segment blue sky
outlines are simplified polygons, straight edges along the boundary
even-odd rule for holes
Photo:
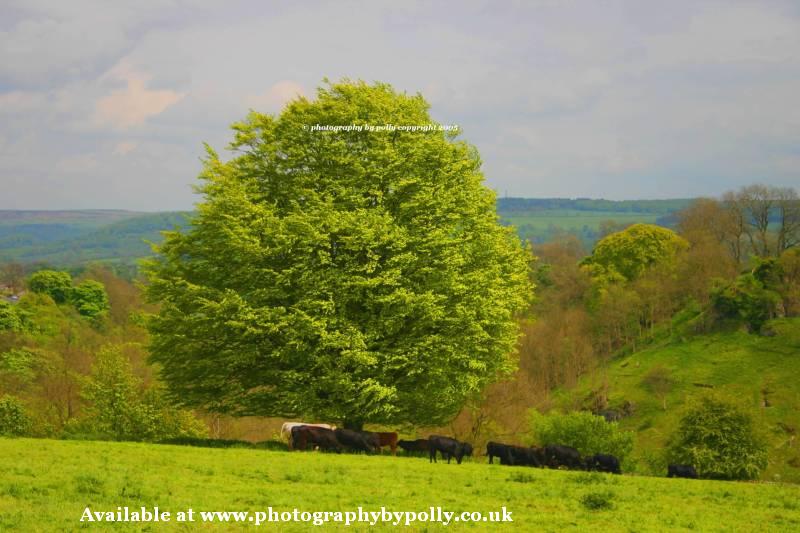
[[[479,147],[487,183],[501,195],[537,197],[669,198],[714,195],[755,182],[800,187],[800,3],[788,1],[579,1],[557,0],[506,2],[224,2],[143,0],[135,2],[13,0],[0,6],[0,209],[119,208],[141,210],[187,209],[199,199],[190,190],[200,169],[203,141],[221,150],[231,138],[229,124],[242,118],[249,108],[274,114],[296,93],[312,96],[324,77],[378,80],[426,97],[436,120],[462,126],[463,138]]]

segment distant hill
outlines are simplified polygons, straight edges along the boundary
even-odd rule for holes
[[[90,261],[101,261],[119,264],[135,265],[136,259],[150,255],[151,251],[146,241],[160,242],[162,231],[185,225],[191,212],[171,212],[149,213],[116,210],[12,211],[0,211],[0,262],[46,263],[57,267],[74,267]],[[498,211],[504,223],[513,224],[522,238],[541,243],[561,233],[573,233],[589,247],[597,240],[601,223],[611,221],[621,225],[639,222],[656,223],[668,226],[673,225],[672,215],[689,204],[689,199],[620,201],[581,199],[562,199],[500,198],[498,202]]]
[[[0,261],[12,260],[27,263],[42,263],[66,267],[79,265],[90,261],[133,262],[137,259],[151,254],[149,242],[160,242],[162,231],[185,225],[190,212],[139,213],[122,211],[28,212],[23,216],[15,216],[6,211],[0,214]]]
[[[670,227],[676,225],[675,214],[689,205],[693,199],[645,200],[633,200],[617,201],[579,198],[575,199],[554,198],[544,199],[520,198],[500,198],[497,203],[499,212],[504,222],[515,226],[520,237],[535,243],[545,242],[563,233],[572,234],[579,238],[587,247],[591,247],[600,237],[600,225],[604,222],[613,222],[619,225],[626,225],[636,223],[650,223]]]

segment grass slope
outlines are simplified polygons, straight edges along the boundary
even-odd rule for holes
[[[47,531],[80,529],[79,518],[87,505],[97,511],[115,511],[118,506],[155,506],[173,513],[190,508],[199,511],[264,511],[271,506],[276,510],[355,511],[360,505],[366,510],[422,511],[439,506],[451,511],[495,511],[504,506],[512,512],[513,524],[450,524],[457,529],[486,530],[559,531],[568,528],[583,531],[659,531],[680,529],[756,531],[786,531],[800,528],[800,486],[766,483],[736,483],[566,472],[484,464],[483,458],[461,465],[429,464],[427,459],[383,456],[363,456],[236,449],[211,449],[130,443],[0,439],[0,530]],[[204,530],[252,530],[253,524],[204,525],[197,522],[150,529]],[[308,530],[311,524],[266,524],[261,525],[270,530],[291,531]],[[117,524],[113,531],[149,530],[143,524]],[[441,524],[416,524],[411,530],[440,530]],[[581,501],[611,502],[611,508],[591,508]],[[349,529],[358,531],[367,529],[363,524]]]
[[[763,474],[763,479],[788,481],[800,483],[800,444],[794,439],[800,424],[800,318],[774,320],[770,325],[777,335],[770,337],[749,334],[743,331],[730,331],[692,337],[686,339],[676,338],[612,360],[604,375],[596,375],[584,378],[574,390],[562,392],[557,401],[564,407],[574,407],[605,379],[608,385],[609,404],[613,407],[628,399],[636,405],[634,416],[621,421],[621,427],[637,432],[637,454],[641,458],[649,454],[656,465],[669,436],[674,432],[688,400],[712,388],[725,391],[744,400],[757,411],[770,444],[768,469]],[[643,382],[646,375],[657,367],[665,368],[674,384],[663,400],[652,393]]]

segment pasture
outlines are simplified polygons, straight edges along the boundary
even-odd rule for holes
[[[118,506],[159,508],[173,513],[190,508],[199,511],[261,511],[271,506],[274,510],[354,511],[360,506],[367,510],[423,511],[439,505],[446,510],[492,512],[504,506],[512,513],[512,524],[423,524],[402,529],[417,531],[449,529],[555,531],[646,531],[685,530],[787,531],[800,529],[800,487],[786,484],[703,481],[547,470],[486,464],[485,457],[466,459],[463,465],[429,464],[427,458],[324,454],[317,452],[285,452],[248,449],[212,449],[150,444],[20,439],[0,439],[0,531],[47,531],[80,529],[79,519],[87,505],[96,511],[115,511]],[[192,523],[147,524],[119,523],[103,529],[117,531],[162,530],[254,530],[254,524],[204,524],[198,520]],[[287,531],[309,530],[310,523],[264,523],[259,529]],[[362,524],[347,529],[357,531],[368,529]],[[321,530],[346,528],[329,524]],[[379,524],[378,530],[397,528]]]

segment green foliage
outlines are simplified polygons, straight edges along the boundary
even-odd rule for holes
[[[133,374],[129,360],[115,347],[109,347],[98,353],[90,376],[82,386],[81,397],[89,403],[84,416],[66,430],[70,436],[88,435],[97,438],[108,438],[117,440],[154,441],[182,437],[200,437],[205,435],[204,425],[186,411],[178,410],[166,403],[160,390],[156,388],[143,389],[140,379]]]
[[[614,498],[614,493],[610,491],[604,491],[600,492],[592,492],[583,495],[580,500],[582,506],[589,510],[608,510],[614,508],[613,500]]]
[[[71,289],[69,299],[81,315],[91,318],[95,317],[106,311],[110,308],[108,298],[105,287],[102,283],[92,280],[86,280],[77,286]]]
[[[28,281],[29,288],[35,293],[48,295],[57,303],[71,303],[81,315],[90,318],[95,318],[106,312],[110,307],[108,297],[105,286],[100,282],[93,280],[86,280],[74,287],[70,273],[50,270],[42,270],[31,275]]]
[[[7,390],[19,390],[24,388],[32,383],[35,377],[37,372],[43,365],[36,353],[28,349],[22,348],[18,349],[12,349],[4,353],[0,354],[0,388]]]
[[[493,193],[484,186],[476,149],[441,131],[418,132],[310,131],[314,124],[428,124],[431,120],[423,97],[399,94],[387,85],[343,82],[319,90],[317,101],[301,99],[290,104],[278,118],[255,113],[234,126],[236,158],[224,163],[211,149],[202,176],[205,199],[187,231],[168,233],[159,259],[148,262],[149,297],[162,305],[149,324],[152,340],[152,361],[162,364],[162,374],[178,402],[219,412],[281,416],[303,416],[344,421],[358,427],[362,422],[435,424],[451,420],[466,400],[513,366],[510,357],[518,337],[517,313],[525,309],[532,292],[528,266],[530,257],[511,230],[498,224]]]
[[[49,295],[56,303],[65,303],[69,298],[72,287],[72,279],[70,273],[50,270],[42,270],[32,274],[29,278],[27,283],[28,287],[32,292]]]
[[[717,281],[710,294],[713,308],[721,318],[739,319],[746,323],[751,331],[759,332],[765,323],[777,315],[777,308],[781,300],[780,295],[774,291],[765,288],[763,283],[752,273],[747,273],[740,276],[732,283]]]
[[[4,395],[0,400],[0,436],[25,436],[29,434],[32,428],[32,421],[21,402],[16,398],[9,395]]]
[[[24,330],[25,326],[22,316],[15,306],[0,299],[0,331],[7,331],[18,332]]]
[[[544,415],[534,409],[530,411],[529,424],[534,441],[540,445],[566,445],[576,448],[583,456],[598,453],[612,454],[622,462],[633,450],[634,433],[621,430],[617,422],[607,422],[603,417],[594,415],[586,411],[563,414],[555,413]]]
[[[687,411],[681,420],[669,452],[671,462],[693,465],[701,477],[720,479],[756,479],[762,470],[767,467],[767,446],[756,426],[753,416],[736,402],[719,396],[708,395],[697,400]]]
[[[671,230],[650,224],[635,224],[622,231],[609,235],[598,242],[591,256],[582,263],[595,269],[595,276],[601,272],[608,276],[620,276],[629,281],[635,279],[648,267],[673,260],[677,252],[688,247],[688,242]]]

